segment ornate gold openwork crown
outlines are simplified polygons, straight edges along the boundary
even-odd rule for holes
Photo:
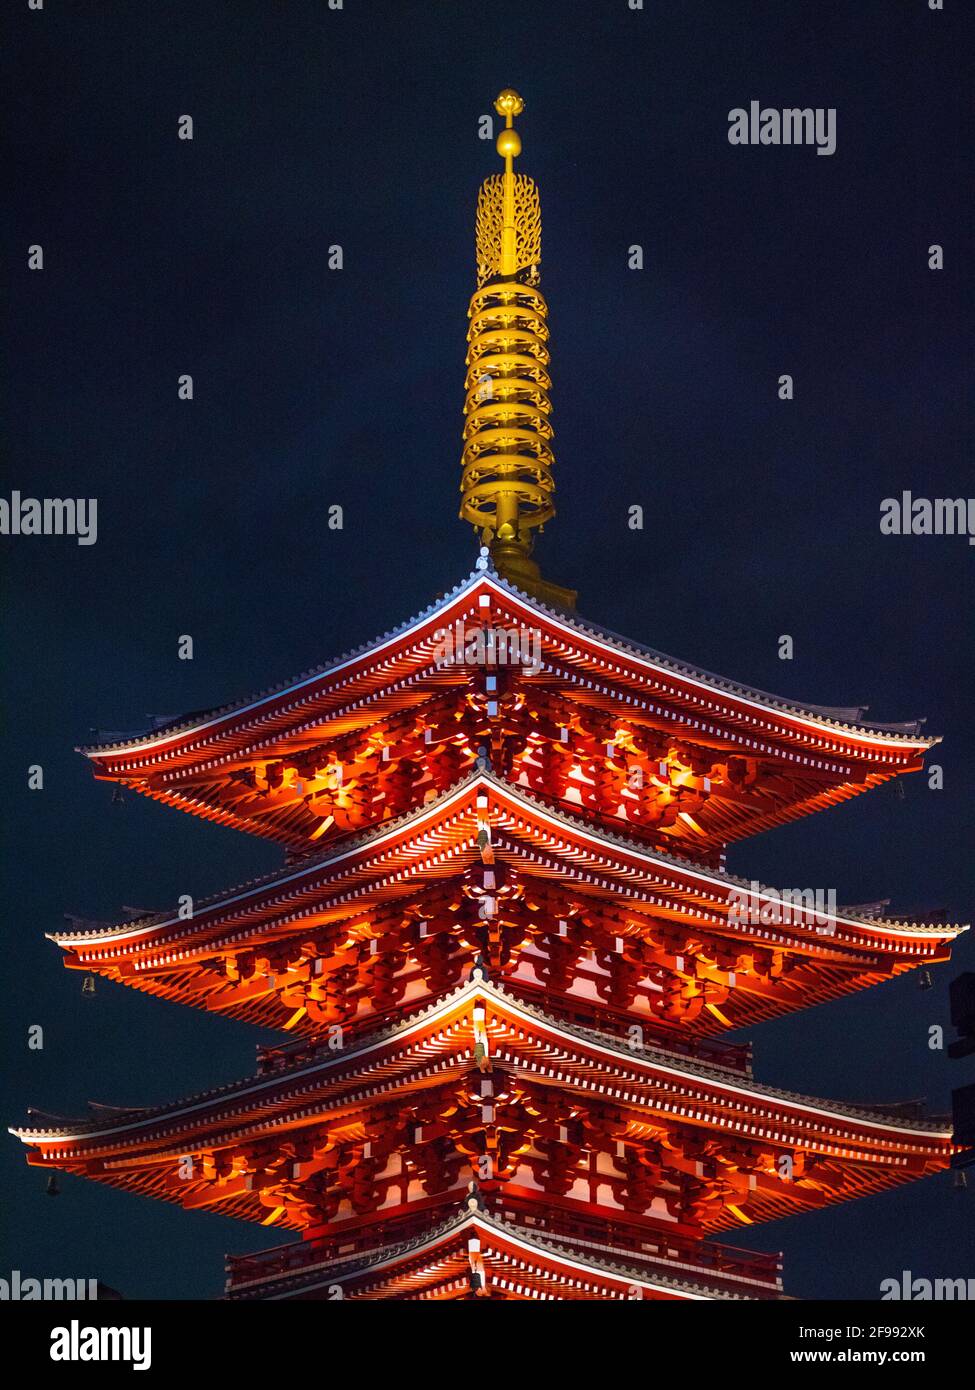
[[[495,174],[486,179],[479,190],[476,218],[477,283],[480,288],[490,278],[502,275],[505,175]],[[531,280],[537,282],[541,250],[541,218],[540,201],[536,183],[527,176],[515,173],[513,192],[515,241],[514,258],[514,272],[528,270],[532,272]]]

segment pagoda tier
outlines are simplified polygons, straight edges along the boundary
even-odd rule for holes
[[[476,969],[465,985],[389,1029],[350,1041],[334,1038],[307,1055],[252,1079],[169,1105],[14,1131],[29,1148],[29,1161],[184,1205],[303,1232],[320,1255],[339,1256],[388,1235],[407,1217],[433,1228],[453,1214],[473,1181],[491,1211],[520,1211],[520,1223],[580,1239],[580,1223],[601,1222],[603,1250],[653,1247],[656,1260],[671,1259],[665,1235],[676,1238],[678,1261],[687,1264],[687,1241],[880,1191],[946,1167],[953,1150],[946,1124],[814,1099],[762,1086],[728,1067],[706,1065],[657,1048],[629,1046],[610,1034],[570,1024],[526,1003]]]
[[[567,813],[483,770],[399,820],[332,844],[318,855],[194,906],[191,918],[177,911],[111,925],[80,924],[55,935],[69,967],[94,972],[153,994],[305,1035],[335,1024],[353,1030],[370,1027],[458,984],[477,959],[523,997],[545,997],[574,1017],[626,1032],[636,1024],[656,1034],[687,1038],[755,1022],[868,986],[917,966],[945,960],[960,926],[887,920],[850,909],[821,910],[812,904],[788,908],[772,892],[660,852]]]
[[[782,1297],[780,1258],[742,1251],[712,1242],[691,1242],[671,1234],[643,1231],[628,1237],[625,1230],[524,1208],[524,1204],[506,1203],[500,1216],[486,1211],[480,1196],[472,1196],[439,1227],[420,1221],[384,1223],[342,1243],[338,1254],[335,1242],[303,1242],[228,1260],[227,1298],[232,1301],[253,1300],[326,1299],[411,1301],[486,1298],[507,1300],[772,1299]]]
[[[790,702],[694,669],[530,598],[488,569],[480,570],[418,617],[354,653],[258,697],[118,742],[84,749],[97,776],[231,827],[268,837],[302,855],[328,839],[406,813],[454,782],[481,754],[514,780],[561,803],[583,807],[588,815],[704,863],[717,864],[725,845],[833,804],[922,765],[923,755],[937,740],[920,736],[918,724],[864,724],[860,709],[829,709]]]

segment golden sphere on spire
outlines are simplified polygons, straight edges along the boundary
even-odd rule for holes
[[[517,92],[507,87],[499,95],[494,104],[496,112],[508,118],[522,114],[524,108],[524,101]]]
[[[519,134],[512,128],[506,128],[499,133],[496,143],[497,152],[502,158],[515,157],[521,153],[522,143]]]

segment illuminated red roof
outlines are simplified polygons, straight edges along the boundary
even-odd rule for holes
[[[646,832],[681,838],[683,852],[712,861],[724,844],[823,808],[922,765],[924,752],[937,740],[921,736],[918,724],[868,724],[857,709],[829,709],[787,701],[682,664],[529,598],[490,571],[475,571],[465,582],[417,617],[363,648],[261,695],[129,738],[84,749],[98,778],[116,781],[163,802],[305,852],[320,838],[407,810],[441,781],[441,789],[474,761],[477,733],[507,718],[472,676],[484,677],[489,665],[445,663],[442,635],[490,630],[536,635],[541,658],[537,670],[519,664],[504,673],[528,701],[521,721],[541,730],[562,723],[570,750],[586,761],[622,721],[643,764],[684,767],[672,788],[693,810]],[[337,793],[326,767],[337,758],[348,767],[354,785]],[[635,797],[625,788],[604,814],[636,818]],[[586,796],[592,778],[577,763],[573,785]],[[544,780],[528,753],[525,774],[540,790]],[[626,736],[621,733],[616,763],[627,763]],[[474,689],[483,697],[473,708],[462,705]]]
[[[373,1013],[390,1013],[457,981],[476,956],[492,954],[478,902],[497,891],[499,926],[509,947],[495,962],[512,984],[529,991],[552,987],[544,962],[584,933],[575,980],[562,994],[567,1005],[613,1011],[612,971],[589,962],[594,931],[608,952],[633,962],[643,982],[620,1016],[705,1033],[766,1017],[863,987],[916,966],[946,959],[961,925],[897,921],[839,908],[823,917],[802,908],[763,924],[760,909],[777,906],[773,893],[573,818],[489,773],[478,773],[404,818],[331,845],[323,853],[193,906],[192,917],[171,913],[54,933],[72,965],[175,1000],[304,1033],[339,1019],[349,1027]],[[324,998],[334,972],[351,1007],[338,1014],[325,1013],[311,1001]],[[484,854],[503,858],[495,889],[484,889]],[[752,922],[734,915],[735,892],[758,908]],[[686,1006],[658,1012],[669,986],[686,998]],[[394,983],[382,963],[393,958]]]

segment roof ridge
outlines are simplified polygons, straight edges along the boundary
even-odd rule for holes
[[[373,638],[292,677],[235,700],[184,716],[169,724],[145,730],[128,738],[99,744],[77,745],[75,751],[83,754],[104,753],[123,748],[154,738],[164,731],[172,733],[191,728],[202,719],[209,719],[231,713],[249,704],[283,692],[295,685],[324,674],[346,662],[364,654],[430,616],[441,606],[457,597],[481,578],[484,571],[475,568],[468,576],[414,615]]]
[[[920,726],[926,722],[926,718],[889,723],[842,720],[838,716],[868,709],[865,705],[835,707],[797,701],[727,678],[679,658],[675,658],[621,634],[593,620],[554,608],[520,589],[505,577],[499,575],[494,578],[498,586],[509,591],[530,606],[543,611],[547,615],[582,632],[609,640],[614,644],[636,655],[645,657],[679,674],[702,679],[731,694],[754,698],[772,708],[810,716],[834,727],[853,732],[878,732],[905,739],[920,737]],[[934,737],[930,741],[935,744],[939,738]]]

